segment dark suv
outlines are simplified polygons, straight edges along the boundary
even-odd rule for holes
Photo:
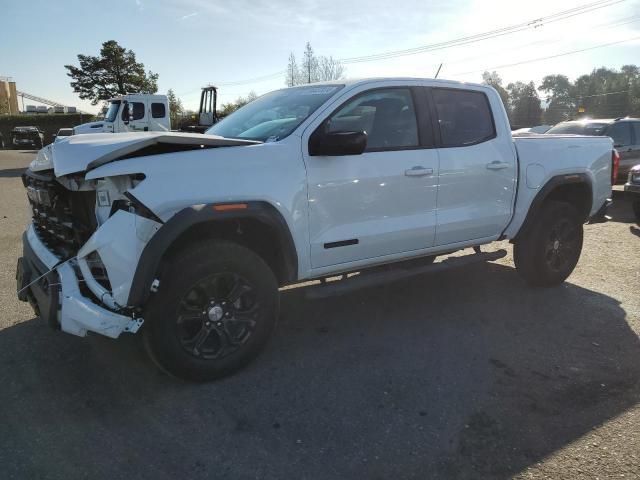
[[[625,182],[631,167],[640,163],[640,119],[625,117],[626,118],[606,119],[588,119],[576,121],[570,121],[559,123],[547,131],[546,134],[574,134],[598,136],[608,136],[613,139],[614,145],[620,156],[620,161],[617,182]]]
[[[15,127],[11,132],[11,145],[15,148],[30,146],[37,149],[41,149],[43,147],[44,135],[36,126],[22,126],[20,127]]]

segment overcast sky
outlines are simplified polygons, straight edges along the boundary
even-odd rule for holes
[[[97,111],[87,102],[80,101],[70,87],[64,64],[77,63],[77,53],[97,55],[102,42],[113,39],[134,52],[147,69],[159,74],[159,93],[172,87],[187,107],[196,109],[201,85],[211,83],[220,85],[220,102],[230,101],[253,90],[259,94],[284,86],[284,75],[244,85],[223,84],[268,75],[285,69],[290,51],[300,57],[306,41],[310,41],[316,53],[341,59],[413,48],[472,35],[521,23],[594,2],[595,0],[560,1],[420,0],[319,1],[313,0],[237,0],[233,1],[191,0],[30,1],[1,0],[4,17],[0,23],[0,75],[12,76],[20,90],[90,111]],[[562,73],[574,78],[599,66],[616,67],[630,63],[640,64],[640,0],[625,0],[561,21],[547,23],[512,34],[457,47],[381,60],[346,65],[347,77],[388,76],[432,77],[442,61],[440,77],[466,81],[480,81],[483,69],[497,70],[506,83],[518,80],[539,82],[545,74]],[[584,52],[513,66],[506,65],[588,48]],[[594,49],[589,48],[615,42],[621,43]]]

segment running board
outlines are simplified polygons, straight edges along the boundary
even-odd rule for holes
[[[493,252],[475,253],[457,257],[450,257],[438,263],[413,267],[392,267],[384,272],[374,268],[369,272],[365,271],[357,275],[349,277],[342,275],[343,279],[332,281],[323,281],[319,284],[304,288],[307,299],[316,299],[345,294],[353,290],[381,285],[418,275],[435,273],[472,264],[498,260],[508,255],[506,250],[502,249]]]

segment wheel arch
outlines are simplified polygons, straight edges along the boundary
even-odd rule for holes
[[[514,242],[527,233],[545,202],[549,200],[563,201],[571,204],[577,209],[583,222],[587,221],[589,217],[593,201],[593,189],[592,182],[588,175],[584,173],[575,173],[554,176],[549,179],[536,195],[530,205],[526,216],[520,228],[515,236],[511,241]]]
[[[159,229],[144,248],[135,271],[128,299],[128,306],[139,307],[145,304],[151,291],[152,283],[159,273],[163,261],[191,242],[204,238],[222,238],[235,241],[253,250],[269,264],[281,285],[294,281],[297,277],[298,267],[297,253],[291,233],[283,216],[274,206],[264,201],[236,201],[232,203],[223,203],[194,205],[180,210]]]

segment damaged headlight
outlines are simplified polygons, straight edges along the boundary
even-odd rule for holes
[[[36,158],[29,164],[29,169],[34,172],[53,169],[53,166],[51,148],[51,144],[38,151]]]

